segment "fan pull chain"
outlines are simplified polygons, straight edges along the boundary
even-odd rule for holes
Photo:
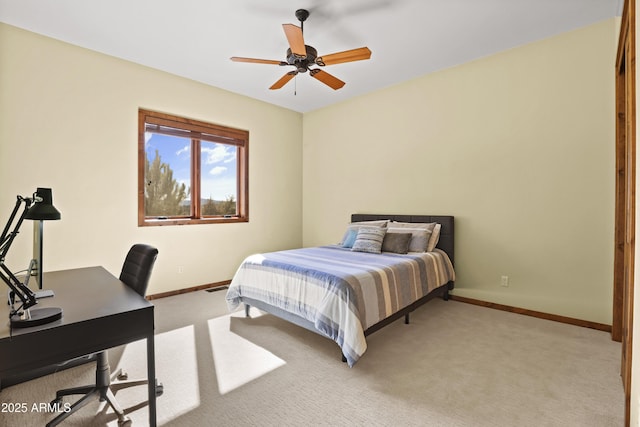
[[[294,96],[297,96],[297,73],[294,78]]]

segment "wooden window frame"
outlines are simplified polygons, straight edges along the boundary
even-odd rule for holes
[[[249,189],[248,182],[249,132],[224,126],[143,109],[139,109],[138,118],[138,226],[157,226],[249,222]],[[148,127],[163,127],[163,133],[184,137],[191,138],[191,158],[192,162],[190,195],[192,202],[191,215],[184,217],[169,217],[165,218],[145,216],[145,133]],[[201,209],[200,178],[201,174],[200,145],[201,140],[209,141],[237,147],[237,192],[236,207],[237,215],[211,216],[201,216]]]

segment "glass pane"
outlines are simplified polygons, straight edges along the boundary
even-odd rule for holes
[[[204,216],[237,215],[237,208],[236,204],[237,198],[237,147],[229,145],[205,141],[201,141],[201,180],[202,214]]]
[[[191,139],[148,132],[145,132],[145,217],[163,217],[190,216],[191,208],[190,197],[191,157]]]

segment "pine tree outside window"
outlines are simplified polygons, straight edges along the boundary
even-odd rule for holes
[[[156,112],[139,109],[138,165],[138,226],[241,222],[248,222],[248,132],[240,130]]]

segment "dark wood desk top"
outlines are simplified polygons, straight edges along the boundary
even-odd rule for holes
[[[0,375],[17,370],[25,370],[60,362],[148,337],[154,331],[153,305],[138,294],[102,267],[90,267],[43,273],[43,288],[55,291],[55,297],[41,299],[35,307],[62,307],[63,315],[61,319],[48,324],[27,328],[10,330],[8,319],[10,307],[5,303],[0,303]]]

